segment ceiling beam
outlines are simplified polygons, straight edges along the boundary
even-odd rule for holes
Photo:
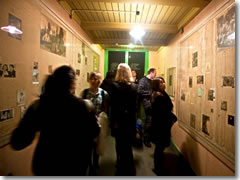
[[[141,26],[141,24],[122,23],[99,23],[93,22],[95,23],[82,23],[81,25],[84,29],[88,30],[111,31],[130,31],[133,27],[137,26]],[[178,31],[178,30],[177,26],[173,25],[155,24],[142,24],[142,28],[146,31],[151,32],[155,32],[172,33],[177,33]]]
[[[147,4],[162,5],[167,6],[171,6],[188,7],[202,7],[211,1],[212,0],[104,0],[104,2],[117,3],[132,3]],[[103,0],[78,0],[78,2],[103,2]],[[64,0],[67,1],[71,1],[69,0]]]
[[[131,43],[136,44],[136,45],[151,46],[165,46],[166,44],[167,43],[163,40],[142,40],[142,42],[138,41],[134,43],[133,42],[135,41],[131,39],[95,39],[94,38],[93,43],[98,44],[114,44],[114,46],[117,42],[118,45],[127,45]]]

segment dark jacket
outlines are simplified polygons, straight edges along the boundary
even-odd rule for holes
[[[145,75],[144,77],[140,79],[138,86],[139,100],[141,103],[142,101],[143,106],[145,109],[151,107],[151,102],[152,86],[152,80],[148,78]]]
[[[152,142],[156,144],[156,143],[160,143],[165,147],[169,146],[170,142],[171,132],[171,128],[173,123],[172,118],[173,118],[172,113],[173,105],[171,100],[167,93],[165,91],[160,95],[156,96],[152,103],[152,119],[151,136]]]
[[[18,127],[14,130],[11,141],[12,147],[17,150],[20,150],[31,144],[37,131],[40,131],[40,137],[33,158],[33,172],[37,175],[47,175],[45,176],[53,175],[57,176],[64,175],[85,175],[90,157],[92,141],[99,133],[99,127],[94,113],[89,113],[86,105],[83,100],[76,97],[70,94],[61,94],[60,98],[54,97],[49,100],[43,98],[34,102],[27,110]]]
[[[116,131],[120,132],[121,136],[128,138],[134,138],[136,135],[136,110],[137,92],[137,88],[135,84],[133,82],[131,85],[125,84],[127,83],[114,82],[112,88],[112,93],[111,100],[112,98],[111,105],[111,127],[114,135],[114,131]]]

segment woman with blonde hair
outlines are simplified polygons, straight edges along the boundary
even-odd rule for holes
[[[137,86],[133,82],[133,80],[130,67],[127,64],[121,63],[118,66],[115,81],[112,88],[111,115],[111,124],[112,134],[115,138],[116,143],[117,163],[117,170],[116,175],[125,175],[123,176],[135,175],[135,171],[133,157],[132,146],[135,139],[136,133],[136,110],[137,90]]]

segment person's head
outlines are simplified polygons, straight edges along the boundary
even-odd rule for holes
[[[89,81],[91,89],[92,88],[98,88],[101,82],[101,74],[96,72],[92,72],[89,77]]]
[[[137,74],[135,70],[130,71],[132,72],[132,76],[135,77],[137,76]]]
[[[9,66],[9,71],[13,71],[14,70],[14,66],[15,65],[11,64]]]
[[[151,68],[148,70],[148,74],[147,77],[151,79],[155,78],[156,76],[156,69],[155,68]]]
[[[166,85],[165,87],[165,82],[164,78],[160,77],[156,77],[158,78],[154,78],[152,82],[152,90],[155,91],[165,91]]]
[[[8,71],[8,65],[6,64],[5,63],[2,67],[3,72],[4,71]]]
[[[67,93],[69,92],[73,93],[76,88],[75,77],[75,72],[73,68],[69,66],[65,65],[58,67],[53,73],[53,74],[48,76],[44,85],[44,90],[43,94],[56,94],[60,92],[61,93]]]
[[[132,82],[133,82],[133,76],[132,78],[131,68],[129,67],[130,66],[124,63],[120,63],[118,66],[116,75],[115,80],[121,82],[123,82],[128,84]]]

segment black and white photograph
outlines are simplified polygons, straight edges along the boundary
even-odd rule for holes
[[[230,76],[224,76],[223,79],[223,86],[227,87],[231,87],[234,88],[234,77]]]
[[[81,63],[81,55],[82,54],[78,53],[78,63]]]
[[[85,59],[85,65],[87,65],[88,58],[86,56]]]
[[[192,83],[193,81],[191,75],[189,78],[189,88],[192,88]]]
[[[228,115],[228,124],[234,126],[234,118],[235,120],[234,116],[230,115]]]
[[[194,114],[190,113],[190,126],[195,129],[195,125],[196,117]]]
[[[85,44],[86,43],[82,42],[82,55],[85,56]]]
[[[88,83],[90,79],[90,75],[88,71],[87,73],[87,81]]]
[[[53,72],[53,67],[54,66],[50,65],[48,67],[48,73],[52,74]]]
[[[217,40],[218,46],[219,48],[234,47],[235,45],[235,6],[228,10],[228,11],[226,15],[224,15],[220,16],[217,20]]]
[[[198,76],[197,77],[197,84],[204,84],[204,76],[202,75]]]
[[[22,24],[21,19],[20,19],[17,17],[9,13],[8,24],[14,26],[18,29],[22,31]],[[22,34],[18,34],[8,33],[9,36],[19,40],[23,39],[22,38]]]
[[[76,69],[76,75],[79,76],[80,76],[80,69]]]
[[[215,89],[212,88],[208,90],[208,100],[213,101],[215,98]]]
[[[33,84],[39,84],[39,71],[37,70],[33,70],[32,73],[32,80]]]
[[[14,115],[14,109],[8,109],[6,110],[1,110],[0,113],[0,122],[4,122],[2,121],[13,119]]]
[[[38,69],[38,63],[39,62],[35,61],[33,63],[33,69]]]
[[[27,109],[28,108],[24,105],[20,106],[20,116],[22,119],[24,115]]]
[[[43,49],[55,54],[66,57],[66,44],[65,46],[66,40],[66,31],[61,27],[45,16],[43,14],[41,17],[41,21],[40,28],[41,26],[40,35],[40,47]]]
[[[222,101],[221,104],[221,110],[226,111],[227,111],[227,101]]]
[[[206,115],[203,114],[202,117],[202,132],[203,132],[208,135],[209,135],[209,129],[208,131],[209,125],[208,124],[210,121],[210,117]]]
[[[24,105],[25,103],[25,91],[23,90],[18,90],[17,93],[17,105]]]
[[[13,78],[17,77],[16,76],[16,71],[15,69],[16,65],[14,64],[0,64],[0,77]]]
[[[192,67],[197,67],[198,65],[198,52],[194,52],[192,56]]]
[[[181,100],[185,101],[185,94],[183,90],[181,93]]]

